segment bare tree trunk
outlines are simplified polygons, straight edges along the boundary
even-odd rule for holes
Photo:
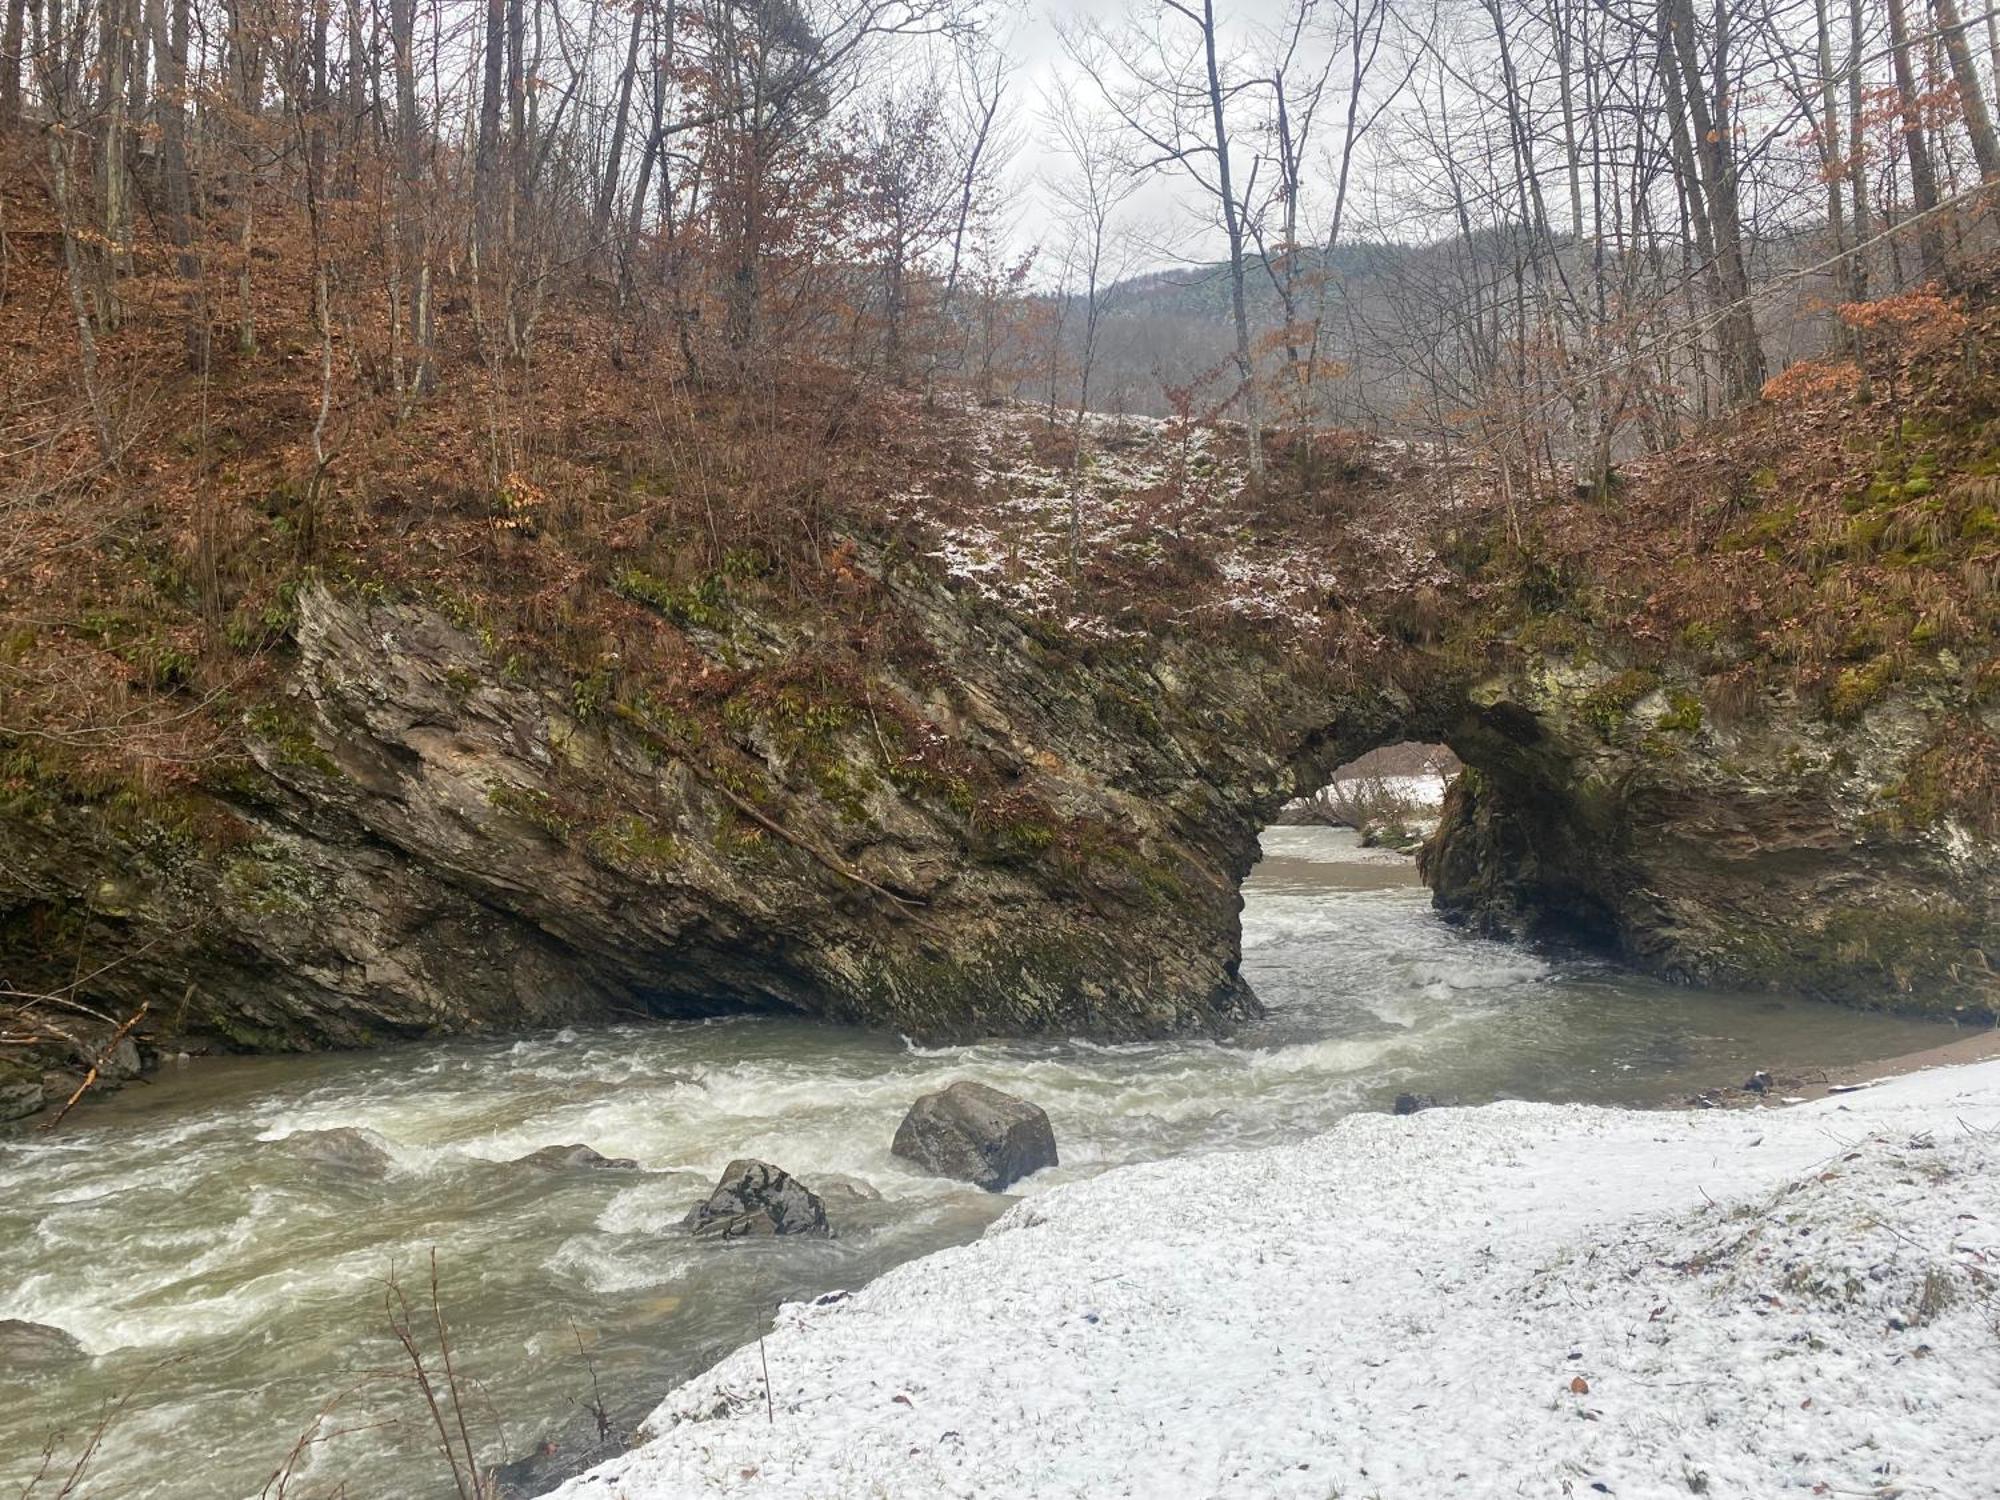
[[[1004,62],[996,63],[990,95],[980,93],[984,80],[973,61],[975,114],[972,136],[962,162],[948,265],[937,315],[945,334],[949,335],[962,272],[965,244],[976,206],[979,182],[998,109],[1004,95]],[[930,362],[926,376],[926,403],[935,398],[935,382],[944,352],[942,339]],[[962,364],[964,341],[957,345],[957,355]]]
[[[59,0],[49,0],[40,72],[40,93],[51,124],[45,135],[53,203],[61,236],[66,291],[78,342],[78,367],[101,459],[108,465],[116,462],[116,450],[99,371],[98,351],[87,285],[87,269],[81,241],[83,230],[75,189],[74,162],[75,143],[81,134],[73,121],[77,93],[73,52],[65,44],[64,20]],[[80,26],[75,39],[80,47],[84,32]]]
[[[606,162],[593,210],[591,240],[593,253],[598,253],[605,243],[618,189],[643,26],[649,9],[646,4],[635,4],[625,63],[619,79],[613,127],[607,150]]]
[[[1695,262],[1687,278],[1692,308],[1692,290],[1698,277],[1713,309],[1726,301],[1714,238],[1689,129],[1679,69],[1671,50],[1672,44],[1663,27],[1659,70],[1666,101],[1672,150],[1680,186],[1679,198],[1689,231],[1682,240],[1693,244]],[[1706,358],[1697,350],[1699,402],[1697,410],[1704,418],[1711,413]]]
[[[1209,102],[1217,161],[1217,184],[1229,249],[1232,317],[1235,334],[1235,360],[1240,376],[1248,443],[1248,462],[1251,478],[1260,480],[1265,473],[1260,402],[1247,312],[1244,228],[1232,181],[1225,95],[1220,72],[1217,33],[1213,0],[1203,0],[1202,29]]]
[[[310,72],[308,104],[310,119],[307,134],[307,166],[314,193],[327,181],[327,153],[326,124],[331,102],[328,52],[330,29],[330,0],[311,0],[308,67]]]
[[[343,195],[353,199],[360,196],[364,143],[370,135],[364,124],[369,112],[368,86],[371,71],[368,64],[369,28],[365,27],[362,0],[347,0],[346,22],[348,57],[345,101],[343,107],[345,121],[342,137],[348,154],[342,176]],[[375,12],[371,6],[369,14],[372,21]]]
[[[482,250],[490,239],[493,222],[493,186],[499,147],[505,42],[505,0],[486,0],[483,54],[483,74],[479,121],[474,158],[474,254]]]
[[[0,129],[19,124],[21,108],[21,78],[24,59],[23,36],[27,0],[7,0],[4,29],[0,29]]]
[[[1991,68],[1993,85],[1996,90],[1996,97],[2000,97],[2000,10],[1988,5],[1985,11],[1985,22],[1989,60]]]
[[[515,190],[515,212],[525,209],[530,178],[531,157],[527,109],[525,41],[526,32],[523,0],[506,0],[506,82],[509,107],[509,147]]]
[[[1855,257],[1846,254],[1843,194],[1845,168],[1832,48],[1828,0],[1814,0],[1817,59],[1821,119],[1820,133],[1822,168],[1828,195],[1828,221],[1835,251],[1841,258],[1836,278],[1844,301],[1858,300],[1854,290]]]
[[[1864,41],[1863,0],[1849,0],[1849,54],[1847,62],[1849,142],[1848,173],[1853,240],[1856,248],[1850,262],[1849,292],[1853,301],[1864,301],[1868,294],[1868,257],[1866,247],[1871,234],[1866,153],[1861,149],[1866,124],[1864,83],[1862,74]]]
[[[648,125],[636,183],[626,211],[623,233],[617,249],[617,301],[620,317],[614,327],[612,351],[613,364],[621,364],[624,356],[625,311],[634,293],[634,256],[644,222],[645,207],[656,168],[662,170],[662,204],[671,204],[672,193],[660,160],[664,144],[667,75],[673,64],[676,39],[677,0],[666,0],[663,22],[657,20],[653,40],[652,93],[648,113]],[[685,320],[679,317],[680,308],[676,292],[673,309],[684,360],[690,379],[696,374],[692,336]],[[670,262],[676,252],[670,244],[668,252]]]
[[[210,335],[201,259],[193,243],[192,190],[186,141],[187,68],[191,0],[171,0],[171,20],[163,13],[155,12],[161,28],[155,35],[163,181],[169,236],[177,249],[177,272],[186,288],[186,348],[190,369],[205,374],[210,363]]]
[[[1667,17],[1694,126],[1694,148],[1713,238],[1722,302],[1718,308],[1726,399],[1735,406],[1753,399],[1763,385],[1763,356],[1749,299],[1749,281],[1741,228],[1728,55],[1728,0],[1715,0],[1711,92],[1703,77],[1692,0],[1668,0]]]
[[[129,92],[129,114],[135,130],[144,131],[149,122],[150,87],[149,62],[151,55],[150,40],[158,31],[157,21],[161,0],[133,0],[131,19],[134,29],[131,41],[131,82]]]
[[[429,395],[434,389],[431,239],[423,196],[421,144],[414,67],[414,29],[417,0],[390,0],[390,26],[396,96],[396,138],[398,153],[397,235],[404,273],[409,279],[407,321],[415,366],[412,384],[415,395]]]
[[[523,0],[506,0],[506,72],[509,112],[506,153],[511,170],[508,174],[509,191],[501,219],[504,256],[501,272],[500,301],[507,353],[517,359],[527,357],[527,321],[523,315],[520,293],[524,271],[523,241],[526,234],[532,188],[532,162],[526,82],[526,32]]]
[[[1567,17],[1559,5],[1553,11],[1551,21],[1555,45],[1565,164],[1570,200],[1570,225],[1572,239],[1580,242],[1583,237],[1583,200],[1580,153],[1574,99],[1572,45]]]
[[[1936,211],[1939,205],[1936,175],[1925,134],[1911,56],[1911,40],[1903,0],[1887,0],[1892,55],[1905,147],[1910,169],[1913,208],[1921,220],[1918,236],[1922,276],[1929,277],[1942,265],[1944,254],[1941,228]]]
[[[127,62],[132,48],[126,16],[132,0],[102,0],[99,65],[101,102],[97,135],[99,181],[102,209],[103,248],[99,256],[100,272],[95,285],[98,324],[107,330],[116,328],[123,318],[118,279],[130,271],[130,214],[127,189],[128,162],[126,120],[128,76]]]
[[[1964,24],[1960,19],[1955,0],[1933,0],[1933,8],[1953,74],[1958,86],[1959,100],[1982,181],[1992,182],[2000,178],[2000,148],[1987,107],[1978,71],[1966,41]]]
[[[238,254],[238,353],[245,355],[256,353],[257,339],[252,270],[256,194],[259,186],[255,157],[260,144],[265,62],[265,43],[261,18],[250,12],[255,0],[234,0],[230,44],[237,73],[241,114],[239,148],[242,163],[237,176],[238,206],[240,210]]]

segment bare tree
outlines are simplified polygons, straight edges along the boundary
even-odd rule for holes
[[[1134,169],[1144,172],[1173,171],[1195,187],[1219,220],[1226,247],[1238,393],[1246,424],[1249,467],[1253,478],[1263,477],[1262,413],[1248,307],[1248,206],[1252,181],[1240,183],[1232,149],[1236,120],[1245,99],[1262,81],[1240,77],[1220,32],[1212,0],[1137,0],[1120,27],[1091,24],[1063,27],[1064,46],[1071,60],[1088,76],[1132,138]]]
[[[1066,279],[1057,295],[1076,302],[1082,317],[1075,352],[1076,397],[1071,420],[1072,441],[1069,480],[1068,556],[1072,587],[1080,577],[1081,493],[1087,461],[1088,424],[1101,325],[1117,285],[1133,268],[1132,244],[1120,231],[1118,216],[1138,185],[1118,148],[1115,119],[1092,111],[1073,88],[1058,84],[1045,100],[1045,116],[1067,159],[1067,169],[1049,185],[1060,213],[1065,240],[1064,263],[1080,282],[1072,293]]]
[[[1958,100],[1982,180],[1990,182],[2000,179],[2000,146],[1988,110],[1978,68],[1974,62],[1955,0],[1933,0],[1933,10],[1958,91]]]

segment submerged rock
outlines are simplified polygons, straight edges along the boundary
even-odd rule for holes
[[[878,1202],[883,1195],[871,1184],[861,1179],[841,1174],[823,1174],[816,1177],[811,1185],[812,1190],[823,1199],[840,1198],[853,1203]]]
[[[633,1436],[649,1408],[642,1408],[608,1432],[597,1431],[591,1414],[573,1420],[564,1428],[541,1439],[530,1452],[520,1458],[496,1466],[492,1476],[497,1500],[529,1500],[546,1496],[567,1481],[632,1449]]]
[[[356,1177],[378,1177],[386,1175],[392,1164],[392,1159],[383,1138],[370,1131],[354,1127],[339,1127],[325,1130],[298,1132],[284,1138],[280,1143],[288,1152],[307,1164],[321,1170]]]
[[[65,1364],[86,1358],[86,1352],[77,1340],[60,1328],[22,1320],[0,1319],[0,1370],[38,1369]]]
[[[548,1170],[577,1168],[594,1169],[632,1169],[639,1165],[635,1158],[607,1158],[587,1144],[549,1145],[514,1160],[509,1164]]]
[[[683,1225],[696,1236],[725,1239],[768,1236],[799,1235],[830,1238],[831,1230],[821,1198],[778,1166],[751,1159],[739,1159],[730,1163],[710,1197],[689,1212]]]
[[[894,1155],[915,1162],[936,1175],[965,1180],[995,1193],[1039,1169],[1058,1164],[1057,1146],[1048,1116],[1040,1107],[982,1084],[963,1080],[916,1100],[898,1129],[891,1148]]]
[[[1412,1115],[1437,1106],[1439,1102],[1435,1095],[1407,1093],[1398,1093],[1393,1102],[1392,1113],[1398,1116]]]

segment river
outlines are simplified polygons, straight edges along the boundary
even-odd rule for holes
[[[910,1173],[887,1150],[897,1122],[918,1093],[970,1077],[1036,1100],[1052,1115],[1064,1164],[1022,1186],[1031,1193],[1126,1162],[1291,1140],[1412,1089],[1473,1103],[1503,1097],[1648,1105],[1778,1064],[1796,1070],[1877,1059],[1934,1045],[1950,1033],[1937,1025],[1784,999],[1684,991],[1586,964],[1555,964],[1451,930],[1434,917],[1407,861],[1370,855],[1335,830],[1273,829],[1245,894],[1244,969],[1272,1014],[1230,1040],[1104,1046],[1078,1041],[917,1048],[898,1038],[767,1016],[404,1047],[369,1054],[196,1061],[72,1115],[58,1134],[0,1137],[0,1317],[54,1324],[78,1338],[93,1358],[32,1376],[0,1367],[0,1494],[20,1491],[56,1435],[49,1496],[109,1412],[81,1494],[191,1500],[257,1495],[324,1408],[287,1494],[424,1497],[454,1494],[384,1311],[392,1280],[412,1301],[428,1358],[437,1359],[427,1297],[433,1253],[472,1445],[489,1462],[574,1438],[594,1389],[621,1417],[728,1349],[755,1338],[777,1301],[859,1283],[897,1262],[975,1236],[1008,1202]],[[677,1222],[735,1156],[768,1158],[810,1182],[856,1179],[882,1198],[831,1194],[832,1242],[691,1243]],[[349,1127],[371,1132],[388,1156],[387,1170],[329,1167],[302,1135]],[[537,1147],[571,1141],[639,1160],[640,1170],[541,1170],[512,1163]]]

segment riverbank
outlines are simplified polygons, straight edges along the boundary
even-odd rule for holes
[[[1989,1399],[2000,1373],[1994,1276],[2000,1273],[2000,1060],[1914,1073],[1813,1103],[1755,1111],[1657,1112],[1506,1103],[1399,1118],[1361,1114],[1299,1144],[1136,1165],[1033,1197],[974,1243],[903,1266],[851,1296],[783,1309],[774,1332],[673,1393],[651,1419],[652,1440],[557,1492],[638,1500],[701,1493],[808,1496],[1501,1494],[1886,1493],[1982,1496],[2000,1464]]]
[[[1888,1056],[1879,1061],[1862,1061],[1821,1068],[1803,1069],[1776,1067],[1753,1074],[1742,1083],[1711,1087],[1683,1102],[1694,1108],[1760,1108],[1772,1104],[1795,1105],[1834,1096],[1850,1094],[1884,1081],[1933,1069],[1953,1067],[2000,1058],[2000,1026],[1966,1027],[1951,1039],[1932,1046]]]

